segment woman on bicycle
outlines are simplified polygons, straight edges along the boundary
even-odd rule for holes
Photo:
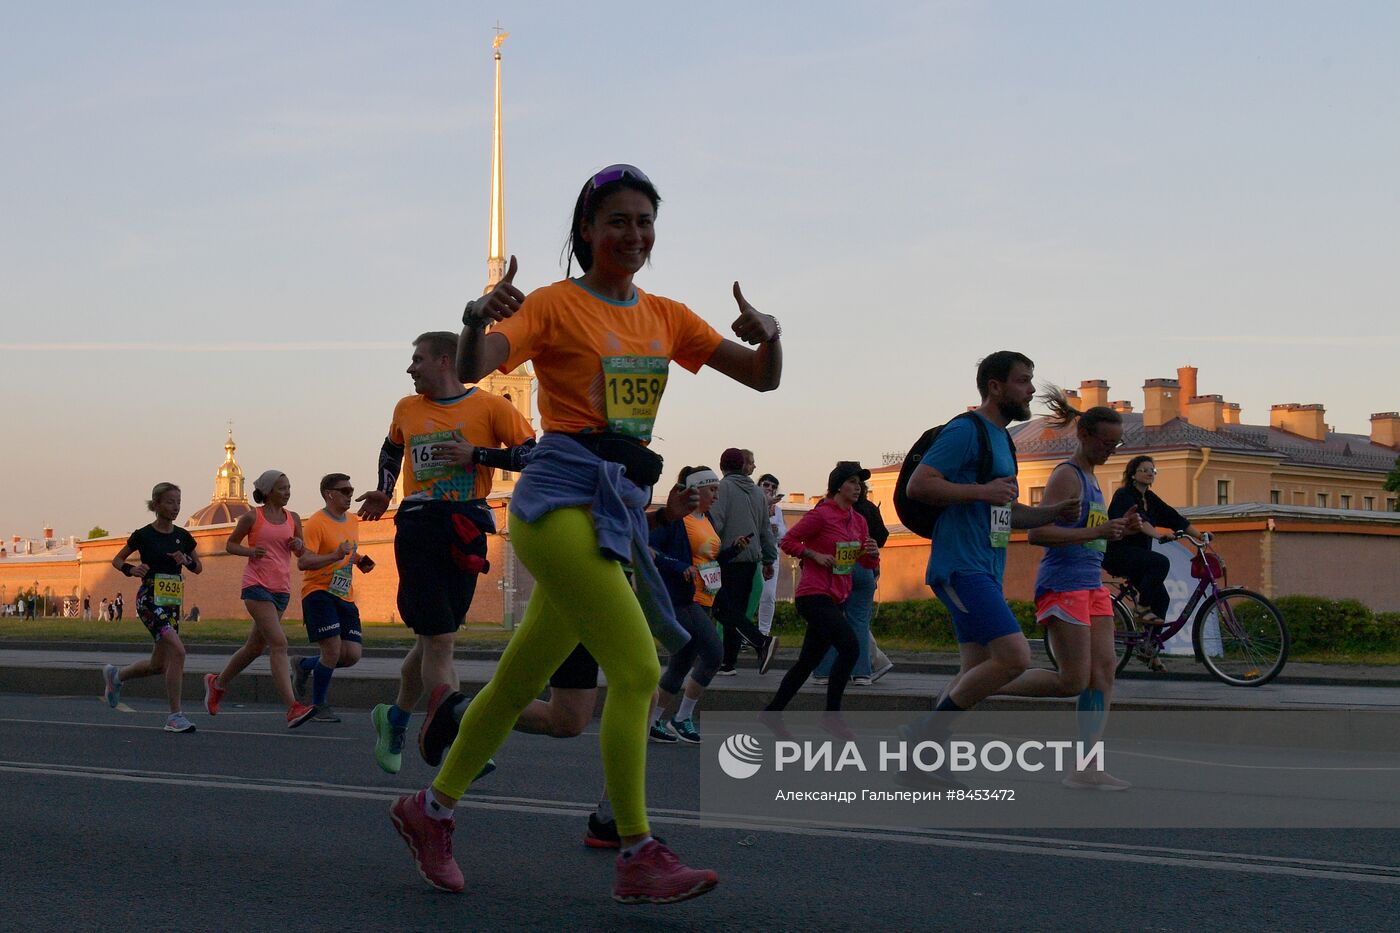
[[[573,207],[568,252],[581,263],[582,274],[524,294],[513,285],[516,260],[492,292],[466,306],[457,375],[466,383],[534,361],[544,434],[515,488],[508,523],[515,551],[536,581],[524,619],[505,651],[490,682],[466,709],[457,737],[432,787],[396,801],[390,815],[427,881],[442,890],[461,891],[465,881],[451,853],[454,805],[556,669],[580,642],[597,660],[609,683],[600,728],[601,756],[621,842],[612,897],[621,902],[671,903],[705,893],[718,883],[714,871],[690,869],[649,833],[645,796],[648,715],[660,673],[653,633],[673,652],[689,639],[676,620],[648,548],[646,506],[661,472],[661,458],[648,449],[672,360],[694,373],[706,365],[760,392],[777,388],[781,372],[780,328],[775,318],[757,312],[733,285],[740,312],[732,330],[755,350],[727,340],[682,303],[644,293],[633,280],[652,254],[659,195],[644,172],[621,163],[601,170],[584,183]],[[630,564],[637,582],[635,594],[625,578],[623,566]]]
[[[1150,489],[1157,472],[1151,456],[1141,455],[1131,459],[1125,467],[1123,487],[1116,491],[1108,507],[1108,518],[1119,519],[1134,510],[1140,520],[1141,530],[1109,543],[1103,561],[1103,569],[1113,576],[1126,579],[1137,589],[1140,599],[1139,620],[1146,625],[1163,625],[1171,601],[1164,584],[1170,568],[1169,558],[1151,549],[1153,540],[1165,542],[1173,539],[1175,533],[1182,532],[1201,539],[1202,533]]]
[[[1103,558],[1108,545],[1138,531],[1141,523],[1134,508],[1111,520],[1094,473],[1120,445],[1123,430],[1121,416],[1111,408],[1097,406],[1082,412],[1073,407],[1063,390],[1051,385],[1041,398],[1051,412],[1051,423],[1059,428],[1074,425],[1079,445],[1073,457],[1055,468],[1044,491],[1044,501],[1058,502],[1079,495],[1082,507],[1076,521],[1042,526],[1029,530],[1029,543],[1046,548],[1039,567],[1035,589],[1037,622],[1046,627],[1058,671],[1039,669],[1026,671],[1001,690],[1002,695],[1076,697],[1081,741],[1088,745],[1101,737],[1116,670],[1113,608],[1108,590],[1101,584]],[[1066,777],[1063,782],[1070,787],[1110,790],[1125,790],[1129,784],[1102,771],[1085,770]]]

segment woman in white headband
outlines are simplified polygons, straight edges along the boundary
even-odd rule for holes
[[[679,485],[698,494],[697,510],[680,521],[659,526],[650,532],[650,544],[678,621],[690,634],[692,639],[672,655],[659,680],[658,698],[651,714],[650,739],[655,742],[700,744],[701,736],[693,721],[695,708],[722,662],[723,647],[710,613],[715,593],[720,589],[720,567],[747,546],[750,535],[739,539],[727,550],[720,552],[720,537],[707,514],[717,495],[720,477],[707,466],[682,468],[678,480]],[[668,718],[663,714],[683,691],[676,714]]]

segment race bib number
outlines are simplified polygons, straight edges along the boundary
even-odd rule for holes
[[[183,598],[183,579],[180,575],[155,574],[152,581],[152,597],[155,605],[164,607],[181,605]]]
[[[990,511],[990,546],[995,549],[1006,549],[1009,543],[1011,528],[1011,508],[1007,506],[991,506]]]
[[[341,599],[348,599],[352,583],[353,565],[348,564],[337,569],[331,576],[328,587],[328,593]]]
[[[854,541],[837,542],[834,553],[835,561],[831,572],[836,575],[846,575],[850,574],[864,550],[862,543]]]
[[[426,434],[415,435],[410,438],[410,465],[415,479],[421,484],[462,473],[462,469],[437,459],[434,452],[434,446],[441,443],[459,440],[456,431],[439,431]]]
[[[668,376],[669,360],[664,357],[612,356],[603,358],[605,416],[609,430],[649,441]]]
[[[1102,503],[1095,502],[1090,504],[1089,511],[1085,527],[1089,529],[1096,529],[1107,523],[1109,519],[1105,508]],[[1088,549],[1102,553],[1106,552],[1107,542],[1105,538],[1096,538],[1084,544]]]
[[[714,560],[701,563],[698,567],[702,585],[707,594],[712,595],[718,593],[721,588],[721,581],[722,577],[720,565]]]

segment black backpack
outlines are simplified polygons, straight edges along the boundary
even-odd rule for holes
[[[976,427],[979,441],[977,483],[988,483],[993,477],[993,458],[986,420],[971,411],[957,416],[945,424],[926,430],[911,447],[901,466],[894,494],[894,505],[899,520],[907,529],[923,538],[932,539],[934,528],[945,507],[932,505],[912,499],[907,495],[907,485],[912,474],[944,428],[959,418],[971,418]],[[1014,462],[1016,454],[1015,443],[1004,429]]]

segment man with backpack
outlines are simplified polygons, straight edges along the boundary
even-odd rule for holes
[[[952,617],[960,653],[960,668],[933,713],[915,728],[918,739],[945,735],[952,716],[971,708],[1018,676],[1031,664],[1029,644],[1005,600],[1002,585],[1008,543],[1012,529],[1029,529],[1054,522],[1078,519],[1080,496],[1034,508],[1017,502],[1015,447],[1006,428],[1009,423],[1030,419],[1034,363],[1022,353],[1003,350],[991,354],[979,363],[976,379],[982,405],[925,434],[907,458],[896,493],[896,507],[905,526],[932,539],[926,580]]]

